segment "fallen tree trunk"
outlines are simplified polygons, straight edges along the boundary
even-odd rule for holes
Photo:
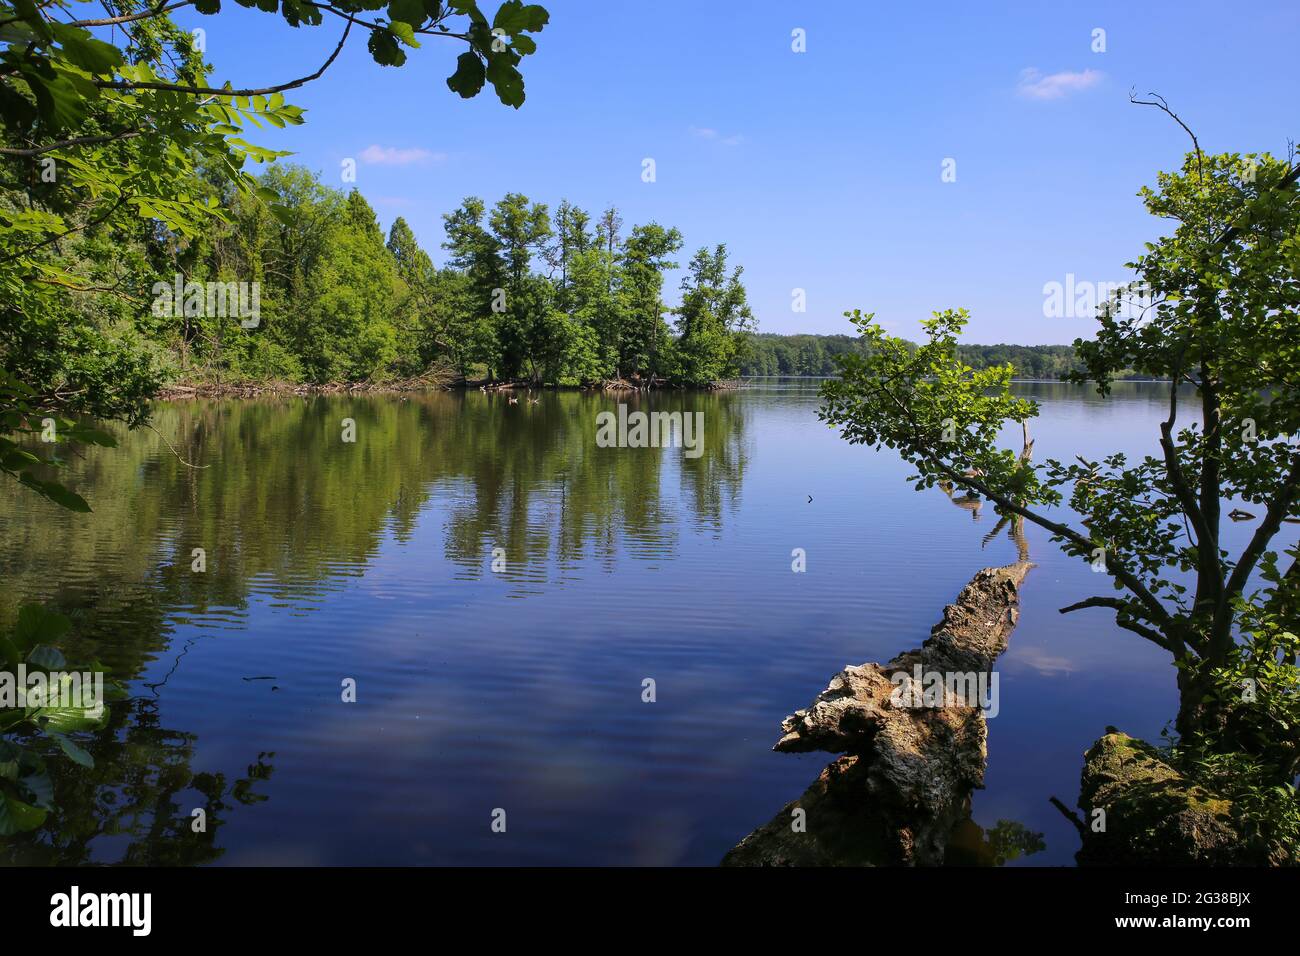
[[[825,751],[844,754],[826,768],[802,796],[740,842],[722,859],[723,866],[941,865],[950,831],[969,814],[971,791],[982,786],[986,759],[986,719],[978,700],[972,700],[968,689],[981,678],[996,691],[992,669],[1018,619],[1018,589],[1032,564],[1021,562],[1006,567],[982,569],[962,591],[921,647],[899,655],[885,665],[871,663],[844,668],[809,707],[785,718],[775,750],[785,752]],[[923,689],[918,704],[917,677]]]

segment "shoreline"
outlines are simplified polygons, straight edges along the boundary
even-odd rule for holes
[[[546,384],[542,385],[520,381],[450,380],[427,376],[380,382],[295,383],[278,381],[266,382],[180,382],[164,386],[152,397],[151,401],[173,401],[189,399],[217,399],[352,394],[397,394],[434,391],[453,392],[479,391],[489,393],[524,391],[613,392],[686,391],[708,392],[743,389],[746,383],[734,379],[703,386],[693,386],[667,383],[661,380],[651,384],[641,384],[619,380],[586,386]]]
[[[422,391],[449,390],[449,386],[430,381],[409,379],[382,383],[326,383],[322,384],[281,382],[175,383],[162,387],[151,397],[151,401],[172,401],[188,399],[251,398],[270,396],[296,396],[342,394],[391,394]]]
[[[435,391],[479,391],[491,393],[519,391],[549,391],[625,393],[658,391],[709,392],[742,390],[759,381],[772,380],[826,381],[834,378],[826,376],[751,376],[741,379],[722,381],[700,386],[667,383],[641,384],[619,380],[586,386],[546,384],[540,385],[519,381],[447,380],[425,377],[377,382],[294,383],[284,382],[174,383],[163,387],[152,397],[151,401],[175,401],[189,399],[217,399],[350,394],[398,394]],[[1012,384],[1074,384],[1063,380],[1041,379],[1013,379]],[[1157,384],[1169,381],[1160,379],[1121,379],[1115,383]]]

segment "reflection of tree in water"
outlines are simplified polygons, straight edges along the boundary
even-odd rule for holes
[[[612,398],[565,392],[543,394],[537,405],[510,405],[504,395],[462,395],[459,414],[435,418],[437,429],[426,441],[426,451],[444,464],[436,479],[454,481],[455,503],[449,508],[445,543],[447,557],[473,577],[486,571],[485,556],[496,546],[508,554],[507,574],[525,564],[533,574],[553,562],[562,569],[588,557],[610,564],[624,545],[634,554],[643,551],[662,554],[674,544],[684,518],[693,520],[696,527],[720,528],[723,511],[738,495],[745,465],[742,410],[735,396],[693,393],[631,394]],[[688,458],[677,448],[597,448],[595,441],[597,414],[622,402],[635,410],[705,414],[700,457]],[[678,491],[669,490],[674,469],[678,475]]]
[[[84,768],[62,757],[48,737],[29,738],[24,742],[42,751],[54,790],[54,810],[40,829],[8,838],[0,848],[0,863],[26,865],[73,865],[91,863],[118,863],[136,865],[181,865],[207,863],[223,854],[217,838],[232,807],[267,799],[252,790],[255,780],[269,778],[273,753],[260,754],[243,776],[230,781],[224,773],[195,773],[191,768],[196,736],[160,725],[158,693],[182,661],[194,639],[189,640],[159,681],[141,684],[147,695],[108,703],[106,725],[77,740],[94,756],[94,768]],[[166,569],[158,569],[131,588],[113,575],[122,568],[105,568],[105,573],[80,586],[55,590],[50,602],[74,621],[71,633],[61,644],[72,660],[99,659],[109,666],[114,677],[125,682],[140,681],[147,665],[167,651],[173,628],[167,609]],[[194,832],[194,809],[205,810],[204,832]]]
[[[196,736],[160,726],[156,701],[138,698],[112,704],[107,724],[85,743],[96,759],[93,770],[50,756],[46,763],[54,784],[55,810],[41,829],[9,838],[0,848],[0,862],[9,865],[72,865],[92,863],[117,863],[131,865],[189,865],[211,862],[223,854],[217,838],[231,808],[268,799],[252,791],[255,782],[270,777],[272,753],[260,753],[244,775],[231,781],[222,773],[194,773],[191,768]],[[193,810],[205,810],[205,832],[195,832]]]
[[[1008,538],[1017,546],[1018,560],[1023,562],[1029,560],[1029,550],[1027,540],[1024,534],[1024,518],[1013,514],[999,514],[995,526],[982,538],[982,546],[987,547],[1003,530],[1007,530]],[[971,512],[973,519],[978,520],[985,500],[975,492],[955,497],[952,482],[941,481],[937,483],[940,488],[956,506]]]
[[[1029,550],[1027,540],[1024,534],[1024,518],[1020,515],[998,511],[998,520],[995,526],[982,540],[982,547],[986,547],[1005,528],[1008,532],[1008,536],[1017,546],[1018,560],[1026,563],[1029,559]],[[954,505],[970,512],[974,520],[979,520],[984,501],[980,494],[973,491],[960,495],[955,495],[956,488],[952,481],[941,480],[936,483]],[[1030,438],[1027,421],[1022,426],[1023,438],[1022,451],[1019,458],[1022,465],[1028,464],[1032,458],[1034,441]]]
[[[537,404],[509,405],[506,396],[470,392],[410,396],[321,397],[164,404],[155,413],[157,432],[123,434],[119,449],[92,450],[63,474],[96,508],[91,518],[61,512],[44,502],[18,499],[21,489],[0,486],[0,625],[13,613],[19,600],[49,600],[51,583],[75,579],[81,596],[66,589],[58,596],[75,604],[102,599],[123,608],[136,593],[161,591],[165,617],[244,608],[252,587],[303,610],[313,610],[325,593],[360,575],[387,535],[407,541],[431,497],[445,503],[444,553],[467,574],[484,573],[492,547],[505,547],[512,570],[528,565],[533,575],[589,556],[613,561],[620,550],[665,553],[685,525],[716,530],[728,505],[736,501],[746,465],[743,397],[734,393],[671,392],[614,396],[545,391]],[[639,409],[704,413],[703,454],[689,459],[677,448],[597,448],[595,415],[622,402]],[[193,548],[205,549],[207,572],[190,572]],[[342,419],[356,421],[356,444],[342,442]]]
[[[974,520],[978,520],[984,503],[983,498],[978,494],[973,492],[958,496],[954,494],[955,489],[953,483],[948,481],[939,481],[938,486],[947,496],[954,505],[970,512]]]
[[[991,828],[985,829],[968,817],[958,822],[949,837],[945,858],[945,866],[1001,866],[1008,862],[1043,851],[1046,847],[1042,834],[1031,831],[1018,821],[1000,820]]]
[[[493,547],[507,548],[510,572],[550,573],[588,557],[612,563],[622,551],[666,554],[685,525],[715,530],[738,495],[746,463],[741,395],[680,392],[616,396],[547,391],[535,405],[474,393],[170,403],[157,407],[155,432],[120,433],[120,446],[70,461],[61,477],[93,503],[90,517],[62,511],[10,483],[0,486],[0,629],[10,626],[21,602],[43,602],[74,620],[64,649],[70,660],[101,660],[118,680],[139,687],[148,667],[167,652],[178,623],[237,625],[253,593],[310,613],[324,594],[361,575],[387,535],[406,542],[430,498],[446,501],[444,551],[465,576],[483,574]],[[155,700],[114,704],[108,724],[85,744],[97,761],[93,771],[51,758],[57,809],[43,829],[7,841],[0,860],[35,863],[201,863],[220,856],[217,835],[232,807],[259,799],[250,788],[271,770],[264,754],[240,778],[191,771],[195,736],[160,726]],[[687,459],[679,448],[597,448],[596,415],[621,403],[648,411],[704,412],[703,454]],[[193,832],[191,812],[201,806],[208,812],[206,833]],[[343,418],[356,421],[356,444],[341,441]],[[190,570],[195,547],[206,552],[205,573]]]

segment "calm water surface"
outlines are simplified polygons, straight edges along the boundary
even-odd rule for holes
[[[0,487],[0,624],[24,601],[48,601],[75,619],[70,660],[100,659],[130,684],[131,702],[114,707],[110,725],[86,743],[98,761],[92,773],[55,760],[58,812],[44,831],[0,843],[0,861],[262,864],[715,864],[730,846],[800,793],[831,757],[772,754],[782,716],[807,704],[839,668],[916,647],[977,568],[1016,560],[1016,547],[988,509],[959,508],[938,490],[915,493],[895,456],[848,445],[817,420],[813,385],[773,381],[730,394],[653,396],[638,407],[705,412],[704,450],[596,448],[596,414],[617,404],[607,397],[546,393],[536,406],[478,393],[159,404],[155,425],[70,465],[66,477],[95,507],[93,516],[68,515],[7,483]],[[1116,628],[1100,609],[1061,616],[1056,609],[1102,590],[1086,563],[1061,558],[1041,531],[1026,529],[1032,561],[1019,624],[1000,666],[1001,713],[990,722],[987,789],[975,795],[974,820],[986,829],[1011,820],[1043,835],[1044,848],[1016,864],[1070,864],[1078,839],[1047,799],[1075,802],[1082,752],[1109,724],[1154,739],[1175,712],[1174,672],[1161,651]],[[1020,385],[1042,404],[1035,458],[1152,451],[1164,400],[1159,385],[1122,385],[1105,401],[1083,387]],[[207,807],[208,833],[192,833],[189,813]],[[1226,546],[1239,549],[1251,525],[1228,527]],[[791,572],[792,549],[806,550],[807,573]],[[356,420],[356,443],[341,441],[342,419]],[[341,702],[343,679],[356,680],[357,702]],[[191,571],[193,548],[206,550],[206,573]],[[494,809],[506,810],[507,832],[490,831]],[[642,703],[643,679],[656,681],[657,702]],[[505,570],[492,571],[493,548],[504,549]]]

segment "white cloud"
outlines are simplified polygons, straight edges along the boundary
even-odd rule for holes
[[[689,131],[698,138],[717,142],[727,145],[738,145],[743,141],[743,137],[738,134],[725,136],[716,129],[712,128],[691,126]]]
[[[1104,75],[1101,71],[1088,69],[1078,72],[1065,71],[1044,75],[1038,69],[1030,67],[1022,71],[1017,88],[1019,94],[1025,98],[1045,100],[1060,98],[1072,93],[1088,89],[1096,85],[1103,79]]]
[[[1020,645],[1007,654],[1007,664],[1018,665],[1032,670],[1045,677],[1067,676],[1075,672],[1077,668],[1073,661],[1065,657],[1053,655],[1029,645]]]
[[[407,165],[445,159],[445,154],[431,152],[421,148],[401,148],[371,144],[359,156],[364,163],[375,165]]]

